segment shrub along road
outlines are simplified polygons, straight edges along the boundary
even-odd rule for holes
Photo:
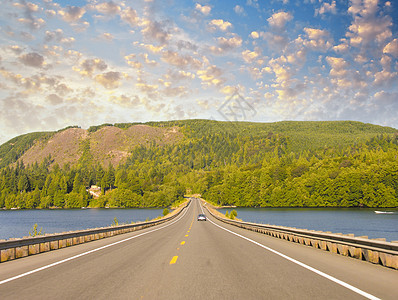
[[[29,257],[1,264],[0,269],[0,299],[28,298],[33,299],[50,298],[69,299],[207,299],[285,299],[290,298],[301,299],[316,298],[339,299],[345,298],[354,299],[373,298],[394,299],[398,293],[398,271],[266,236],[227,225],[215,220],[207,213],[208,221],[197,222],[196,218],[203,210],[199,201],[195,199],[181,216],[171,222],[136,232]]]

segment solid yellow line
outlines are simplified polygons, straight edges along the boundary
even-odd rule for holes
[[[174,256],[171,260],[170,262],[170,266],[172,264],[175,264],[178,258],[178,256]]]
[[[183,241],[182,240],[181,245],[184,245],[185,243],[185,241]]]

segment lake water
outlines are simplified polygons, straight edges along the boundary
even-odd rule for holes
[[[373,209],[353,209],[287,208],[283,209],[277,208],[236,208],[239,218],[245,221],[257,223],[286,226],[307,229],[345,233],[352,233],[359,237],[365,235],[371,238],[385,238],[389,241],[398,241],[398,209],[383,209],[394,214],[376,214]],[[28,235],[34,224],[38,223],[38,229],[43,228],[44,233],[59,233],[67,231],[109,226],[116,216],[120,224],[143,221],[155,218],[162,215],[163,209],[88,209],[84,210],[76,209],[74,210],[12,210],[6,211],[0,210],[0,239],[19,238]],[[230,209],[219,209],[223,214]]]
[[[150,220],[162,215],[164,209],[76,209],[74,210],[0,210],[0,239],[19,238],[24,236],[28,236],[34,224],[38,223],[38,231],[42,226],[44,233],[58,233],[70,231],[109,226],[113,223],[115,216],[118,220],[119,224],[143,221]]]
[[[238,218],[244,221],[265,224],[286,226],[312,230],[325,231],[330,231],[334,233],[341,233],[345,234],[352,233],[358,236],[367,236],[370,238],[386,238],[387,241],[398,241],[398,209],[377,209],[379,210],[392,212],[392,214],[376,214],[374,209],[338,209],[330,208],[326,209],[320,208],[247,208],[235,208],[238,214]],[[226,210],[231,212],[232,208],[228,209],[218,209],[221,213],[225,214]]]

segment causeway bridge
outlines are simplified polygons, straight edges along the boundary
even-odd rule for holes
[[[398,291],[398,270],[371,263],[277,238],[251,230],[247,230],[221,221],[212,215],[199,199],[192,198],[188,206],[172,219],[153,226],[76,245],[8,261],[0,263],[0,299],[205,299],[397,299]],[[197,221],[197,215],[204,212],[207,216],[207,221]]]

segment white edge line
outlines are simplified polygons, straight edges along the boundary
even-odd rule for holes
[[[212,224],[228,232],[248,241],[261,247],[288,260],[300,266],[317,274],[338,284],[348,289],[369,299],[375,300],[379,300],[381,299],[361,290],[349,284],[334,277],[305,264],[288,256],[270,248],[259,243],[246,237],[234,232],[219,225],[208,219]],[[203,208],[201,204],[200,206],[203,213]]]
[[[0,285],[4,284],[9,282],[29,275],[58,265],[75,259],[84,256],[104,249],[133,239],[165,228],[175,223],[183,218],[186,213],[188,209],[188,207],[187,206],[184,212],[179,218],[168,224],[162,227],[154,229],[150,231],[145,232],[126,239],[122,240],[103,246],[83,253],[64,259],[48,265],[35,269],[19,275],[0,281]]]

